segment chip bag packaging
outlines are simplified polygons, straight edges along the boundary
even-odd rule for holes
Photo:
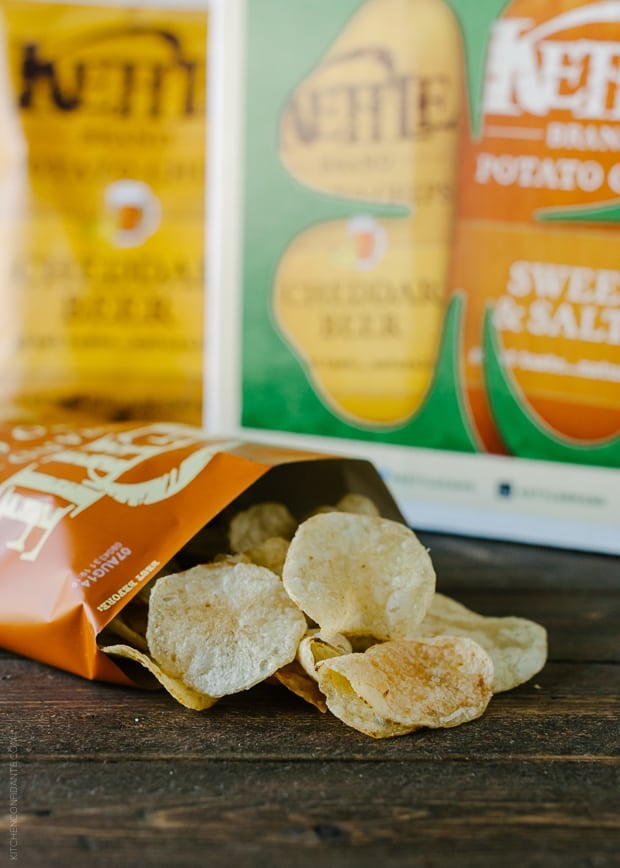
[[[365,461],[231,440],[207,438],[201,429],[177,423],[133,423],[74,428],[64,425],[24,425],[0,428],[0,647],[89,678],[125,684],[137,683],[99,648],[98,636],[173,558],[186,570],[215,557],[227,548],[218,520],[244,509],[246,516],[256,503],[277,502],[298,521],[323,505],[347,497],[370,498],[384,518],[402,521],[400,513],[373,465]],[[257,544],[238,518],[231,538],[239,548]],[[273,553],[263,546],[260,579],[273,574]],[[282,527],[277,509],[269,515],[276,531]]]
[[[226,123],[213,125],[214,147],[244,156],[213,181],[223,202],[239,188],[238,206],[212,215],[215,237],[243,261],[234,274],[222,260],[212,285],[222,287],[219,309],[234,340],[211,342],[212,368],[226,371],[227,387],[209,396],[212,426],[310,447],[316,442],[375,460],[410,523],[419,528],[618,553],[620,544],[620,189],[619,4],[597,0],[294,0],[226,1],[226,9],[238,7],[240,23],[231,19],[225,63],[215,54],[212,79],[225,89]],[[246,62],[237,81],[228,58],[244,50]],[[239,298],[230,304],[230,286],[237,282]]]
[[[40,0],[1,0],[0,13],[0,301],[4,313],[0,334],[0,421],[72,421],[73,425],[93,420],[162,419],[200,425],[202,414],[205,288],[207,136],[208,0],[126,0],[121,4]]]

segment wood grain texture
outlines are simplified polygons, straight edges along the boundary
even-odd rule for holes
[[[550,662],[530,683],[494,698],[483,718],[453,729],[418,733],[376,742],[310,707],[281,687],[269,685],[223,700],[202,714],[181,709],[166,695],[94,683],[0,651],[0,719],[3,789],[7,792],[11,760],[17,761],[18,863],[29,868],[104,866],[298,868],[378,868],[518,868],[609,868],[620,865],[620,571],[618,558],[428,535],[441,589],[482,613],[520,615],[541,621],[549,631]],[[0,861],[8,858],[9,807],[3,810]]]

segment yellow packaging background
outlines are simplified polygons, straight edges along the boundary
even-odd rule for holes
[[[0,197],[0,295],[4,314],[0,327],[0,418],[49,420],[69,414],[109,419],[158,417],[197,423],[201,421],[205,287],[205,218],[207,12],[198,10],[98,7],[3,0],[1,46],[4,67],[0,80]]]
[[[277,325],[302,361],[321,400],[342,419],[371,428],[403,424],[420,408],[434,373],[447,297],[448,270],[454,218],[459,115],[462,93],[460,40],[456,22],[440,0],[370,0],[362,5],[318,64],[295,90],[281,117],[280,158],[290,173],[308,188],[359,202],[359,217],[312,227],[294,238],[281,261],[274,291],[273,308]],[[366,203],[403,205],[410,213],[395,219],[370,219]]]

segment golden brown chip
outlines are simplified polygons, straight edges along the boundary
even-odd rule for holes
[[[323,504],[315,508],[304,514],[303,519],[304,521],[311,517],[315,515],[326,513],[330,513],[339,510],[333,505],[327,505]]]
[[[117,637],[123,640],[133,647],[142,651],[148,652],[148,647],[144,633],[138,632],[126,623],[123,617],[123,612],[120,612],[107,626],[108,631]]]
[[[234,554],[228,553],[218,553],[212,558],[211,562],[216,563],[226,563],[230,564],[243,563],[252,563],[252,560],[248,557],[246,553],[238,553]]]
[[[545,628],[535,622],[519,617],[488,617],[474,612],[447,596],[437,593],[426,616],[415,632],[420,637],[441,635],[468,636],[480,644],[487,652],[493,661],[495,671],[493,689],[495,693],[508,690],[528,680],[543,668],[547,655],[547,636]]]
[[[172,697],[185,707],[195,710],[203,710],[212,706],[218,699],[200,693],[187,686],[179,679],[169,675],[147,654],[127,645],[113,645],[102,647],[102,651],[111,656],[132,660],[138,663],[151,673]]]
[[[106,628],[106,632],[122,639],[130,645],[142,651],[148,651],[146,639],[146,631],[148,608],[148,603],[138,594],[128,601],[124,607],[109,623]]]
[[[335,633],[371,635],[380,639],[402,638],[408,636],[425,615],[434,593],[435,575],[429,555],[412,531],[403,524],[378,517],[335,512],[313,516],[299,526],[290,545],[283,570],[283,582],[288,593],[304,612],[318,624],[324,634]]]
[[[248,549],[243,553],[248,561],[257,565],[262,566],[281,576],[285,559],[289,546],[289,540],[279,537],[272,537],[253,547]]]
[[[399,724],[381,717],[369,704],[362,700],[355,692],[347,678],[334,667],[324,671],[324,690],[327,690],[326,701],[328,709],[346,725],[376,739],[405,735],[413,731],[414,727]]]
[[[299,642],[306,630],[306,619],[286,593],[279,577],[265,568],[245,563],[222,563],[197,566],[183,573],[166,576],[159,580],[151,596],[147,634],[147,642],[154,659],[168,675],[181,680],[195,690],[216,698],[245,690],[265,679],[294,659]]]
[[[277,502],[263,502],[254,505],[245,510],[238,513],[231,519],[229,529],[229,541],[232,552],[243,552],[248,549],[259,545],[269,538],[278,537],[290,540],[296,529],[297,523],[285,505]]]
[[[374,516],[379,516],[380,514],[378,509],[372,500],[364,495],[353,493],[348,493],[341,498],[335,505],[321,505],[315,508],[305,515],[304,519],[320,514],[334,512],[345,512],[357,514],[362,514]]]
[[[326,696],[328,708],[346,723],[374,737],[399,734],[422,727],[452,727],[479,717],[485,710],[492,696],[493,664],[487,653],[469,637],[444,637],[423,640],[398,640],[374,645],[365,652],[331,658],[318,665],[319,687]],[[387,732],[392,723],[399,732]]]
[[[274,676],[276,680],[296,695],[313,705],[319,710],[325,714],[327,707],[324,696],[320,690],[316,681],[311,678],[297,661],[293,661],[277,671]]]
[[[379,510],[371,499],[364,495],[353,493],[348,493],[337,502],[336,507],[338,511],[357,514],[373,516],[379,516]]]
[[[308,676],[318,682],[316,667],[320,661],[352,652],[352,646],[348,639],[340,634],[332,634],[326,637],[317,629],[315,628],[308,631],[301,641],[297,651],[297,660]]]

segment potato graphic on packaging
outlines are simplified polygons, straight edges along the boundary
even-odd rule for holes
[[[305,185],[340,198],[359,201],[359,211],[348,220],[335,220],[311,227],[294,240],[281,261],[274,290],[274,311],[277,324],[306,368],[313,385],[332,410],[344,418],[373,427],[402,424],[419,408],[433,377],[446,299],[447,273],[453,218],[458,116],[460,109],[460,36],[450,10],[439,0],[366,0],[313,71],[300,84],[283,110],[280,129],[280,157],[287,170]],[[386,219],[370,218],[363,202],[390,203],[406,207],[407,215]]]
[[[348,221],[333,221],[316,226],[301,234],[289,248],[279,267],[274,296],[274,312],[277,324],[302,361],[320,397],[337,413],[353,422],[387,425],[407,420],[430,383],[442,323],[437,312],[442,307],[444,269],[439,280],[436,250],[412,245],[410,221],[400,219],[377,221],[367,217],[356,217]]]
[[[450,10],[439,0],[367,0],[314,70],[293,93],[282,114],[280,133],[280,157],[290,173],[307,186],[338,196],[376,202],[412,203],[417,240],[432,241],[447,237],[451,230],[456,169],[457,125],[461,102],[461,55],[459,30]]]

